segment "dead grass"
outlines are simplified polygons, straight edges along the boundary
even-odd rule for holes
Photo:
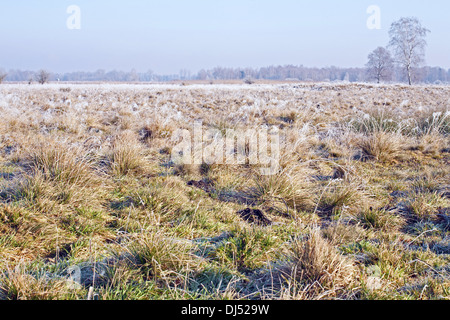
[[[309,234],[307,240],[294,240],[291,246],[289,255],[287,256],[288,262],[281,270],[286,275],[287,281],[303,284],[303,294],[307,293],[304,297],[311,299],[318,298],[322,299],[326,298],[339,297],[344,289],[351,290],[357,279],[357,275],[358,271],[351,260],[341,255],[332,244],[323,237],[320,230],[314,229]]]
[[[175,83],[162,85],[46,85],[42,86],[4,85],[0,87],[0,237],[0,299],[85,299],[90,285],[101,299],[449,299],[448,281],[449,135],[449,87],[315,83],[198,84],[182,85]],[[234,165],[210,163],[207,158],[195,165],[176,163],[171,156],[179,141],[172,136],[179,129],[193,130],[194,121],[202,121],[204,130],[203,145],[220,146],[217,134],[225,134],[228,129],[262,129],[276,127],[280,133],[280,164],[274,175],[263,175],[259,165],[246,162]],[[67,268],[81,266],[84,282],[70,287]],[[242,216],[241,212],[257,212],[271,223],[256,224]],[[236,153],[248,154],[251,146],[245,141],[236,146]],[[106,274],[94,276],[95,265]],[[206,135],[207,129],[215,129],[215,134]]]
[[[63,296],[66,291],[67,293],[67,284],[65,280],[51,279],[46,278],[45,275],[33,275],[26,271],[23,265],[18,265],[14,268],[10,267],[3,271],[3,272],[0,276],[0,298],[3,300],[56,300]]]
[[[372,133],[368,136],[362,137],[358,145],[361,149],[363,154],[363,158],[378,161],[384,163],[388,163],[393,161],[397,159],[402,154],[403,138],[401,135],[394,133],[381,131]]]
[[[435,217],[438,213],[438,209],[449,206],[450,202],[443,197],[437,192],[427,192],[415,191],[410,197],[410,199],[406,205],[407,209],[413,217],[420,219],[429,219]]]
[[[254,186],[249,188],[246,193],[251,198],[263,205],[265,205],[274,210],[288,215],[294,212],[310,210],[314,204],[314,195],[312,194],[311,185],[304,171],[296,169],[297,170],[286,170],[286,169],[273,175],[261,175],[257,173],[254,176]]]
[[[130,131],[124,131],[115,138],[112,149],[110,159],[111,157],[111,168],[114,174],[118,176],[122,176],[134,173],[138,174],[144,172],[146,165],[145,159],[143,153],[143,149],[137,138],[136,134]]]

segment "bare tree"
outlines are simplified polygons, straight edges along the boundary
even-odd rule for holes
[[[366,66],[368,74],[371,79],[376,79],[378,84],[383,80],[387,80],[391,79],[392,75],[393,64],[393,60],[390,53],[385,47],[379,47],[369,54],[368,58],[369,60]]]
[[[423,27],[418,19],[414,17],[410,17],[408,18],[402,18],[392,24],[389,32],[390,38],[389,46],[393,50],[396,61],[405,71],[409,83],[411,86],[412,82],[414,69],[424,62],[425,50],[427,44],[425,38],[429,30]]]
[[[6,77],[8,75],[6,73],[0,72],[0,83],[2,83]]]
[[[37,80],[40,84],[44,84],[49,80],[50,76],[50,75],[47,71],[43,70],[40,70],[37,75]]]

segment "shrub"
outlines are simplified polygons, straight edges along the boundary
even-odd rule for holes
[[[248,85],[254,84],[255,81],[251,78],[249,77],[245,79],[244,82],[246,84],[250,84]]]
[[[0,72],[0,84],[3,82],[7,75],[8,74]]]
[[[44,84],[49,81],[50,75],[51,74],[44,70],[40,70],[37,74],[36,76],[36,80],[41,84]]]

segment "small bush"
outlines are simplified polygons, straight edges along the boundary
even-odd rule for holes
[[[0,84],[3,82],[7,75],[8,74],[0,72]]]
[[[49,81],[50,77],[50,73],[44,70],[40,70],[37,74],[36,76],[36,80],[41,84],[44,84]]]
[[[251,78],[249,77],[245,79],[244,78],[244,83],[247,84],[252,85],[250,84],[254,84],[255,81]]]

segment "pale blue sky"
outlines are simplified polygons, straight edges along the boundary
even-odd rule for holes
[[[26,0],[12,1],[2,0],[0,4],[0,68],[8,69],[13,68],[35,70],[43,68],[56,72],[105,70],[117,69],[126,71],[134,68],[139,71],[151,69],[157,73],[177,73],[183,68],[196,72],[201,68],[224,67],[261,67],[270,65],[289,64],[324,67],[333,65],[343,67],[360,67],[365,64],[369,53],[378,46],[387,44],[389,27],[392,22],[406,16],[416,16],[422,21],[423,25],[432,31],[427,37],[428,45],[426,61],[428,65],[450,68],[450,1],[446,0],[368,0],[150,0],[130,0],[126,1],[110,0]],[[66,10],[69,5],[78,5],[81,10],[81,30],[69,30],[66,26],[67,15]],[[370,30],[365,26],[369,15],[366,11],[370,5],[378,5],[381,10],[381,30]]]

